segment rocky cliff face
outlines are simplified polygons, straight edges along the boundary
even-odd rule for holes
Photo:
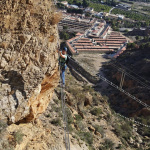
[[[60,14],[54,12],[54,8],[52,2],[48,0],[35,0],[37,1],[29,0],[2,0],[0,3],[0,120],[5,119],[12,123],[16,122],[21,121],[29,122],[46,109],[58,80],[58,67],[57,63],[58,55],[56,51],[57,47],[59,44],[59,39],[58,35],[57,24],[60,18]]]

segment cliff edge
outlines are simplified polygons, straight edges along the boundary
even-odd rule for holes
[[[58,33],[57,24],[60,18],[60,14],[56,12],[51,1],[47,0],[35,0],[37,1],[29,0],[2,0],[0,3],[0,120],[6,120],[10,123],[25,122],[29,122],[34,119],[37,115],[42,113],[47,107],[52,96],[54,88],[57,86],[58,78],[58,61],[57,63],[58,55],[56,51],[59,42],[59,38]]]

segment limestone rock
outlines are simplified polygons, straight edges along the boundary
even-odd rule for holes
[[[57,84],[58,80],[58,61],[57,46],[59,45],[59,41],[58,30],[56,24],[51,24],[52,20],[54,17],[54,11],[52,2],[49,0],[35,0],[37,1],[29,0],[22,0],[24,1],[16,0],[2,0],[0,3],[0,33],[0,98],[0,120],[6,118],[10,123],[21,122],[28,122],[34,119],[46,109],[53,94],[53,91]],[[51,34],[53,36],[53,40],[50,41]],[[45,29],[46,31],[41,30],[41,27]]]
[[[130,136],[129,143],[131,144],[135,143],[134,142],[133,138],[131,137]]]

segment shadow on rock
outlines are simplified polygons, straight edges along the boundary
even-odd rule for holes
[[[19,101],[16,94],[17,89],[19,91],[20,91],[24,98],[25,99],[27,99],[26,92],[25,94],[24,87],[24,82],[25,82],[21,74],[20,74],[16,71],[13,70],[9,71],[5,71],[5,70],[1,72],[2,77],[3,75],[3,79],[4,80],[0,79],[0,82],[4,84],[9,84],[11,88],[11,90],[10,94],[13,96],[17,103],[16,106],[17,109]]]

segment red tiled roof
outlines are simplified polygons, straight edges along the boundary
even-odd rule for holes
[[[105,51],[103,52],[108,51],[115,51],[112,49],[76,49],[79,51]]]
[[[86,40],[78,40],[79,43],[91,43],[90,39],[89,41],[87,40]]]
[[[116,41],[125,41],[126,42],[128,40],[124,39],[106,39],[108,40],[105,39],[101,40],[100,38],[99,40],[95,40],[96,42],[100,42],[113,41],[111,42]]]
[[[78,38],[80,36],[77,36],[70,39],[66,41],[69,42],[73,40]]]
[[[120,33],[116,32],[111,32],[111,35],[120,35]]]
[[[112,43],[108,44],[106,43],[107,46],[121,46],[121,44],[114,44]]]
[[[124,36],[118,35],[114,35],[116,36],[109,35],[108,39],[109,38],[115,38],[122,37]]]
[[[84,46],[75,46],[75,48],[84,48]]]
[[[107,39],[125,39],[127,38],[121,37],[110,37]]]
[[[113,49],[111,47],[107,46],[75,46],[75,48],[80,49]],[[115,46],[115,48],[116,48],[116,47]]]
[[[66,42],[66,44],[71,52],[74,53],[75,53],[75,51],[72,46],[71,46],[69,42]]]
[[[82,46],[86,45],[87,46],[92,46],[94,44],[92,43],[73,43],[73,45],[78,46]]]
[[[79,40],[91,40],[88,38],[82,38]]]
[[[106,43],[111,43],[116,44],[114,43],[119,44],[120,43],[121,44],[127,42],[125,41],[106,41]]]
[[[77,36],[84,35],[78,32],[76,35]]]

